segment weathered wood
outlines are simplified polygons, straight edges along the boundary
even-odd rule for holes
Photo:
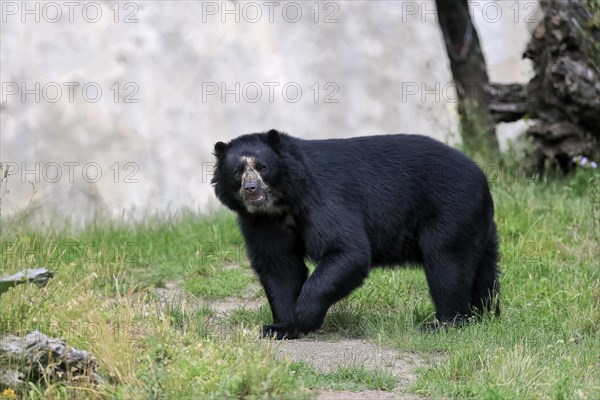
[[[30,269],[23,272],[20,272],[13,275],[4,277],[0,277],[0,295],[5,292],[12,287],[22,283],[30,282],[35,284],[40,287],[45,286],[50,278],[54,276],[54,272],[44,269]]]
[[[62,340],[51,338],[36,330],[23,337],[8,335],[0,340],[0,388],[4,387],[16,389],[23,389],[29,381],[35,382],[42,381],[48,383],[60,382],[102,384],[103,380],[97,372],[98,365],[94,357],[88,351],[71,348]]]
[[[489,90],[502,93],[490,101],[490,110],[496,121],[512,121],[525,116],[536,121],[527,131],[527,135],[532,138],[534,147],[531,157],[541,173],[549,160],[556,161],[565,173],[570,170],[572,157],[580,155],[600,161],[600,47],[600,27],[584,0],[542,0],[540,3],[544,16],[533,32],[532,37],[523,55],[533,61],[535,75],[524,89],[509,86],[493,84]],[[521,92],[513,99],[514,90]]]
[[[515,83],[507,84],[490,83],[485,89],[486,95],[489,99],[489,106],[492,116],[496,122],[513,122],[523,118],[527,114],[528,110],[526,93],[526,89],[524,85]]]

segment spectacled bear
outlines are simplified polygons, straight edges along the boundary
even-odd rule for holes
[[[480,316],[485,311],[499,314],[498,289],[498,242],[492,197],[485,176],[477,164],[455,149],[426,136],[401,134],[324,140],[303,140],[272,130],[265,133],[246,134],[227,143],[219,142],[214,145],[216,164],[211,182],[220,201],[237,214],[251,264],[266,292],[274,321],[263,327],[263,336],[292,339],[321,327],[329,307],[361,285],[373,267],[410,263],[423,265],[435,310],[435,321],[424,326],[427,330],[449,325],[461,325],[471,316]],[[305,262],[308,258],[317,265],[309,278]]]

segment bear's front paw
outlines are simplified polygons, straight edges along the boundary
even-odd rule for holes
[[[451,328],[460,328],[466,325],[471,320],[464,317],[458,316],[453,319],[443,318],[435,318],[433,322],[423,323],[420,327],[420,331],[423,333],[435,333],[441,331],[445,331]]]
[[[324,309],[318,305],[308,303],[298,304],[296,308],[296,324],[299,331],[305,334],[311,331],[314,331],[321,327],[324,321],[327,310],[328,309]]]
[[[272,338],[277,340],[290,339],[298,339],[299,335],[298,329],[291,323],[283,323],[275,323],[263,326],[262,337],[265,338]]]

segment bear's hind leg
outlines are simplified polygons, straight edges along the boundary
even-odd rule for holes
[[[470,315],[470,306],[472,290],[475,278],[475,272],[476,268],[472,266],[473,260],[471,254],[465,253],[468,249],[450,251],[427,244],[439,244],[435,240],[422,246],[425,272],[431,296],[436,312],[436,322],[422,326],[422,330],[427,331],[436,330],[441,326],[462,326],[467,320]]]
[[[471,305],[478,316],[482,316],[486,312],[492,313],[496,316],[500,315],[498,271],[498,245],[497,236],[495,230],[487,245],[485,251],[479,264],[472,292]]]

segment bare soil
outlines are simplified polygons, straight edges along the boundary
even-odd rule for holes
[[[321,340],[306,338],[301,339],[277,341],[264,340],[265,345],[271,345],[273,350],[282,357],[297,361],[305,361],[318,371],[324,373],[332,372],[342,367],[362,366],[368,369],[376,370],[381,369],[388,371],[397,379],[397,385],[394,391],[369,390],[360,392],[319,390],[317,400],[415,400],[423,398],[415,395],[403,393],[408,387],[416,382],[416,369],[426,364],[424,360],[417,354],[408,352],[400,352],[394,349],[378,345],[363,339]],[[242,308],[254,310],[265,304],[264,299],[230,297],[214,301],[209,301],[188,296],[181,290],[178,282],[173,282],[156,289],[163,303],[178,303],[185,302],[188,308],[197,308],[203,306],[208,306],[214,311],[217,319],[225,318],[235,310]],[[254,286],[244,293],[244,297],[259,290],[258,286]]]
[[[402,353],[393,349],[379,346],[368,341],[359,339],[346,339],[334,341],[305,339],[274,341],[273,348],[277,353],[296,361],[303,361],[309,363],[319,372],[326,373],[334,371],[342,367],[362,366],[372,370],[382,369],[388,371],[398,379],[400,384],[404,386],[412,384],[416,381],[415,369],[425,364],[421,358],[412,353]]]
[[[264,304],[264,299],[258,298],[254,298],[256,294],[261,288],[256,284],[252,284],[238,297],[233,296],[222,299],[211,301],[187,294],[181,288],[181,282],[177,281],[167,283],[162,287],[155,289],[160,301],[163,305],[180,305],[184,304],[188,310],[195,310],[206,306],[215,312],[217,318],[225,318],[235,310],[244,308],[251,310],[257,309]],[[240,268],[238,264],[227,264],[224,269],[235,269]]]
[[[398,393],[399,392],[389,392],[377,390],[369,390],[365,391],[356,392],[346,391],[319,391],[316,400],[419,400],[424,398],[415,395]]]
[[[210,308],[215,312],[217,316],[226,317],[230,314],[235,310],[239,309],[243,309],[254,310],[260,308],[264,303],[264,301],[260,299],[242,299],[234,297],[230,297],[214,301],[209,304]]]
[[[373,370],[385,370],[391,373],[397,380],[397,385],[393,392],[374,390],[356,392],[344,391],[330,391],[326,390],[320,391],[317,399],[347,400],[362,399],[368,400],[373,399],[420,399],[414,395],[408,395],[403,393],[408,387],[416,382],[416,369],[426,363],[417,354],[406,352],[400,352],[394,349],[380,346],[365,340],[357,339],[346,339],[334,341],[307,339],[291,340],[273,342],[273,350],[285,357],[297,361],[303,361],[309,363],[318,371],[324,373],[332,372],[340,368],[360,366]]]

